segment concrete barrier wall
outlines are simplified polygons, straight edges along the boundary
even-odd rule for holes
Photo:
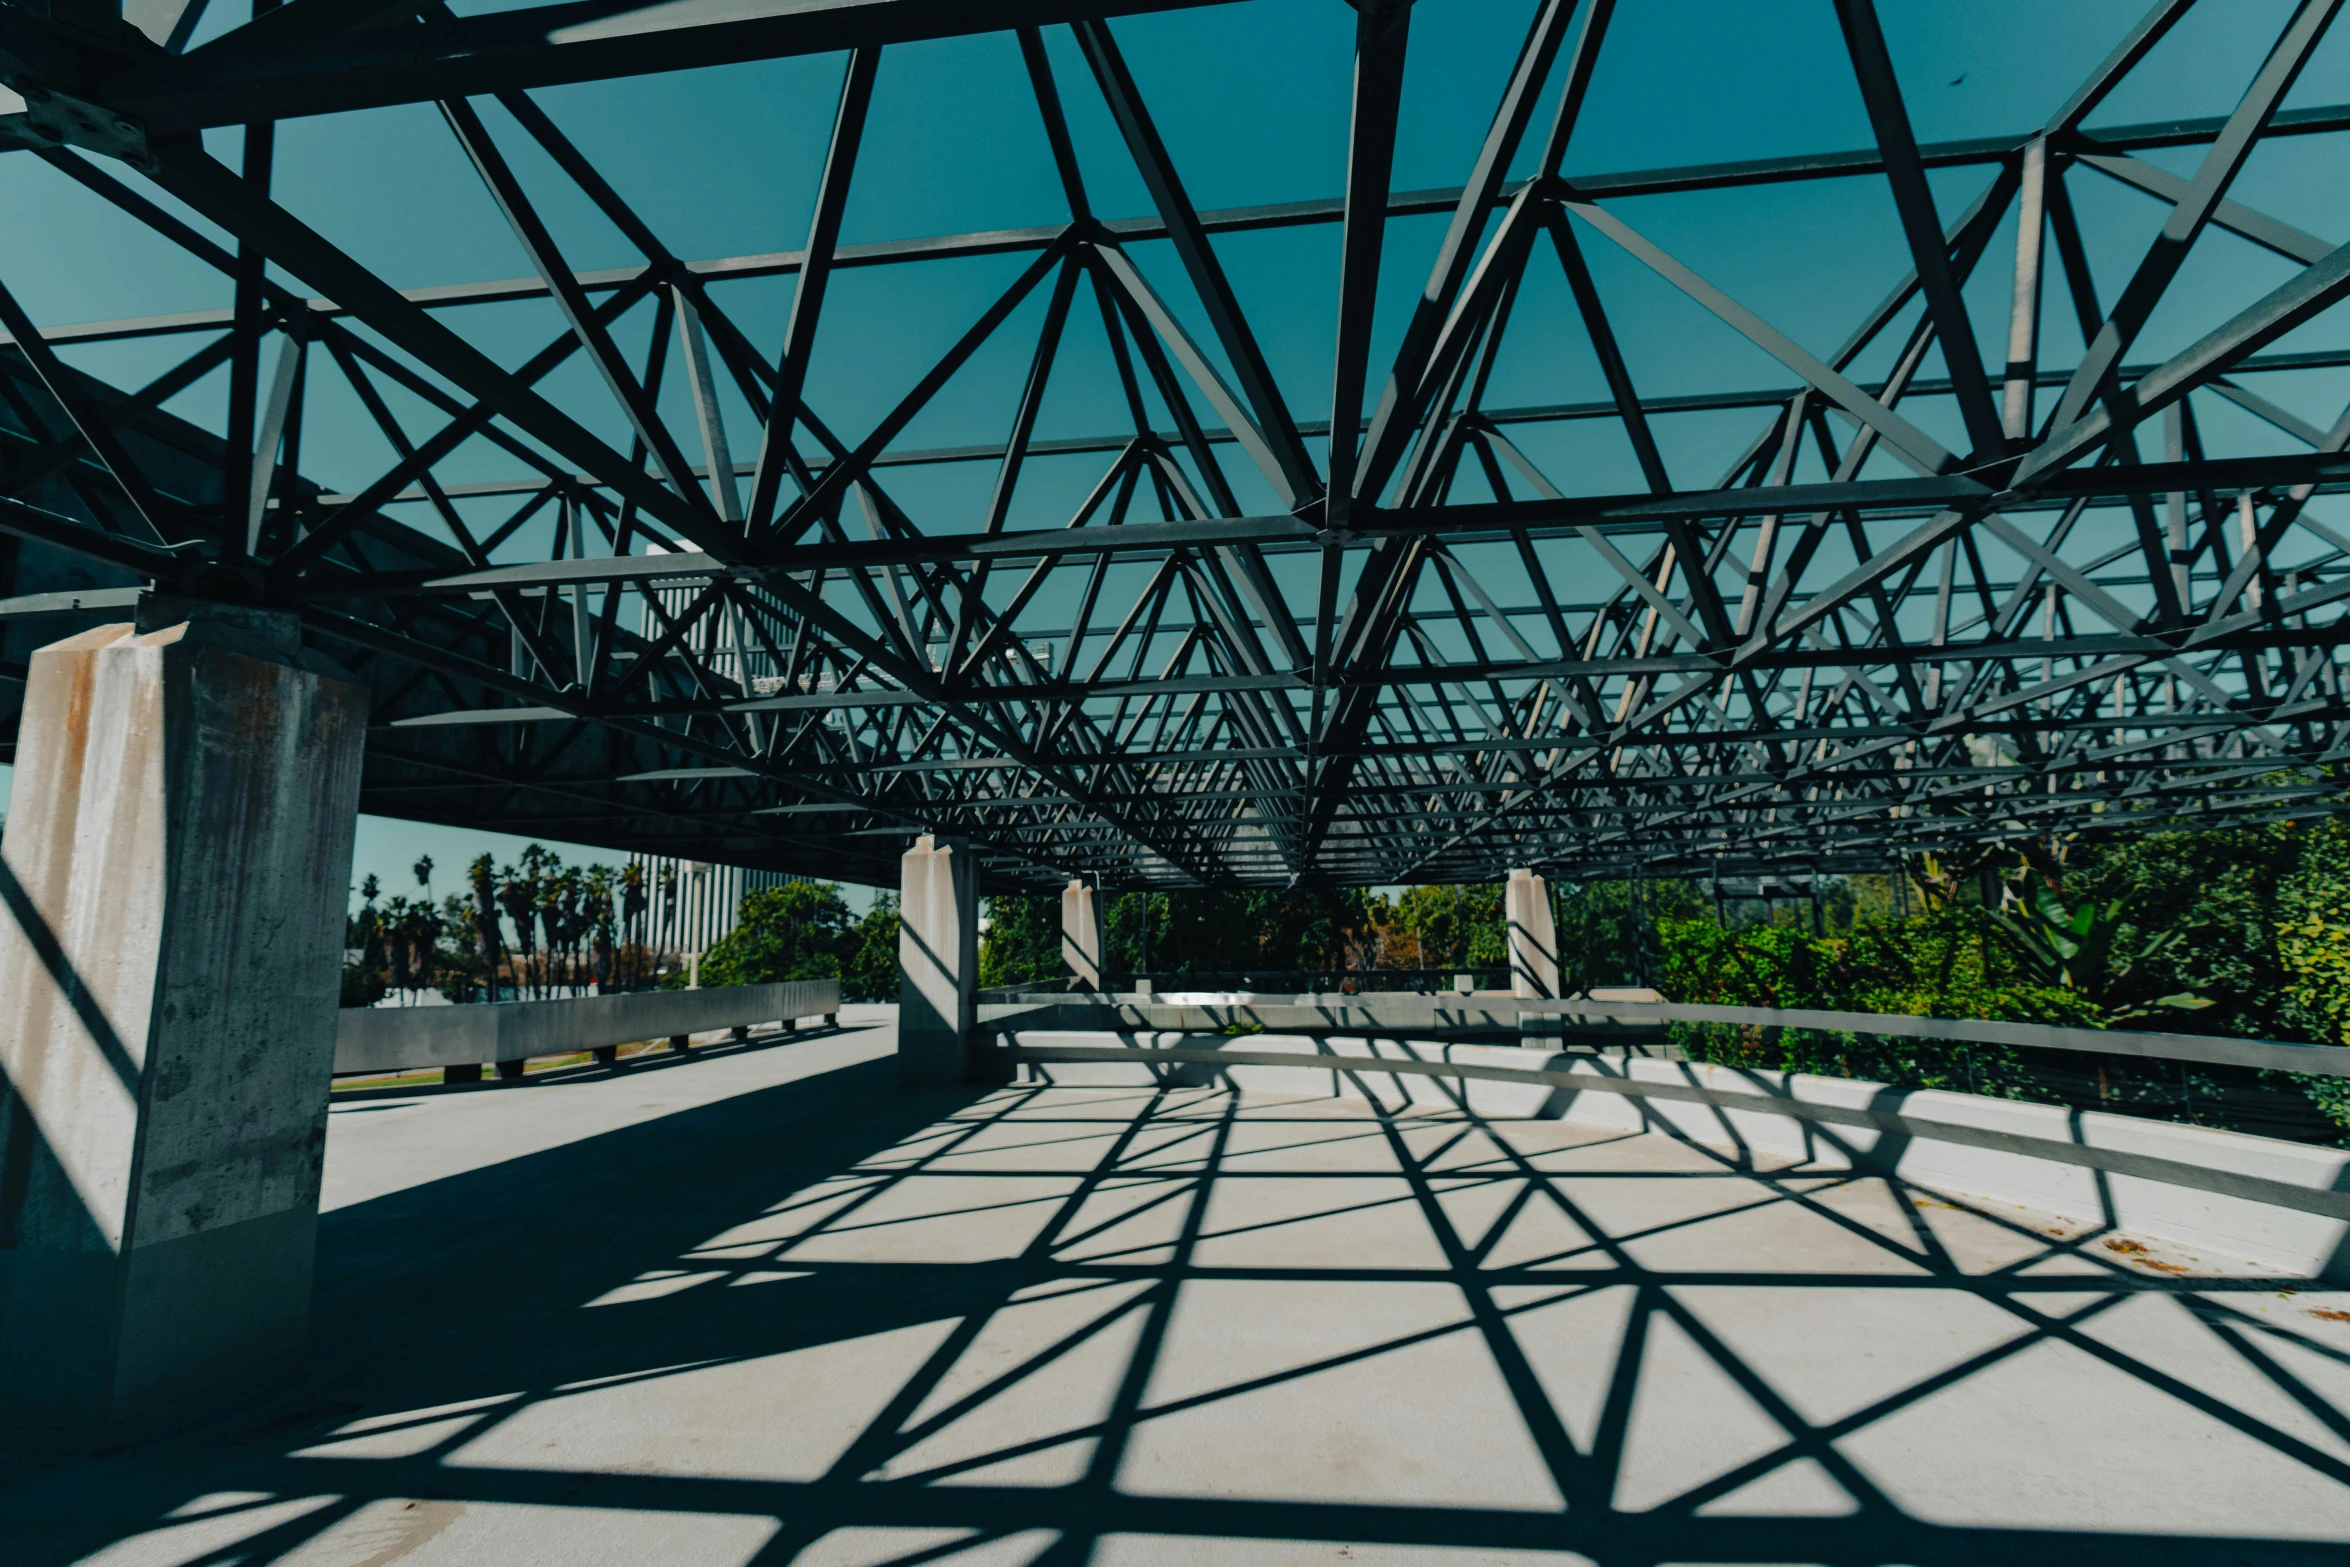
[[[419,1069],[523,1060],[659,1038],[838,1014],[839,980],[823,979],[755,985],[632,993],[559,1000],[404,1008],[354,1008],[341,1011],[334,1069],[337,1074]]]
[[[1510,1047],[1268,1035],[1228,1037],[1021,1030],[1005,1035],[1016,1054],[1135,1045],[1134,1056],[1173,1048],[1203,1060],[1023,1060],[1023,1077],[1065,1083],[1229,1083],[1242,1091],[1369,1098],[1395,1107],[1453,1105],[1494,1116],[1552,1118],[1628,1130],[1668,1130],[1699,1142],[1763,1157],[1894,1174],[1914,1184],[2189,1244],[2212,1258],[2350,1282],[2350,1153],[2200,1127],[1953,1093],[1899,1090],[1875,1083],[1682,1062],[1542,1053]],[[1415,1075],[1286,1064],[1285,1057],[1383,1058]]]

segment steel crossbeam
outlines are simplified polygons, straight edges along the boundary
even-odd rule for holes
[[[1358,0],[1330,24],[1354,59],[1343,192],[1206,210],[1128,19],[1195,0],[687,0],[657,7],[579,0],[458,17],[437,0],[292,0],[188,49],[202,6],[147,6],[134,29],[0,1],[0,79],[25,100],[0,137],[219,275],[227,308],[38,324],[0,278],[0,722],[11,726],[23,651],[146,588],[282,607],[375,689],[365,808],[426,820],[880,882],[913,832],[968,839],[992,885],[1270,885],[1491,879],[1519,864],[1569,875],[1839,872],[2031,834],[2258,822],[2335,811],[2349,754],[2350,412],[2307,402],[2310,373],[2349,367],[2350,248],[2260,209],[2238,177],[2272,143],[2314,150],[2350,138],[2350,105],[2284,107],[2339,3],[2298,0],[2219,116],[2090,124],[2199,0],[2158,2],[2044,120],[2005,136],[1926,142],[1873,0],[1835,0],[1839,52],[1874,143],[1812,155],[1624,171],[1577,169],[1573,134],[1595,85],[1642,64],[1611,41],[1611,0],[1528,0],[1525,36],[1458,187],[1392,190],[1411,50],[1446,22],[1401,0]],[[676,250],[530,93],[538,87],[819,53],[842,59],[839,97],[798,249],[694,261]],[[1002,32],[1034,120],[968,132],[1042,139],[1066,218],[894,241],[852,236],[897,47]],[[430,106],[531,275],[396,288],[272,181],[278,121],[398,103]],[[1658,203],[1837,180],[1879,203],[1902,260],[1843,342],[1820,353],[1692,256]],[[846,417],[821,369],[849,288],[915,297],[950,263],[1004,268],[934,359],[882,371],[878,421]],[[1260,312],[1253,236],[1331,224],[1328,358],[1304,376]],[[1783,384],[1666,385],[1620,280],[1638,273],[1779,369]],[[962,377],[1008,363],[991,439],[946,447],[909,440]],[[1596,367],[1588,402],[1500,402],[1498,368],[1529,356]],[[144,343],[177,361],[126,392],[69,363],[93,345]],[[304,465],[333,419],[392,454],[329,488]],[[642,259],[596,270],[568,261],[563,215],[585,204]],[[1105,218],[1087,185],[1110,160],[1149,196],[1147,215]],[[1598,485],[1559,440],[1618,431],[1631,465]],[[162,409],[225,366],[229,409],[211,430]],[[1096,344],[1107,369],[1076,428],[1054,398]],[[548,302],[527,352],[476,323]],[[2155,215],[2153,242],[2102,230],[2118,200]],[[779,332],[743,289],[795,279]],[[955,505],[903,499],[916,472],[960,487]],[[1703,473],[1685,429],[1733,432]],[[1427,268],[1416,299],[1394,298],[1396,259]]]

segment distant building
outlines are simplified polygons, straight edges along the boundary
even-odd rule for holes
[[[646,928],[649,945],[658,952],[679,957],[704,951],[734,929],[740,904],[747,895],[802,879],[785,873],[671,858],[637,855],[630,862],[642,867],[649,901]]]

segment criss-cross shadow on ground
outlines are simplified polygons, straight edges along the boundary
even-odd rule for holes
[[[878,1060],[723,1101],[330,1213],[321,1235],[320,1370],[275,1416],[159,1449],[42,1473],[0,1516],[9,1562],[334,1563],[626,1560],[765,1564],[1390,1561],[2338,1563],[2350,1534],[2350,1319],[2343,1302],[2167,1252],[2112,1250],[2112,1236],[1818,1165],[1777,1168],[1661,1135],[1348,1101],[1244,1100],[1221,1088],[1023,1087],[907,1095]]]

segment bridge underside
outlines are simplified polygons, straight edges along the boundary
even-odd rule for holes
[[[2108,124],[2210,7],[2160,3],[2035,122],[1953,141],[1922,140],[1911,111],[1936,62],[1901,71],[1867,0],[1843,0],[1830,67],[1869,128],[1855,150],[1643,170],[1577,162],[1586,104],[1672,94],[1671,59],[1610,37],[1612,6],[1539,2],[1454,188],[1392,190],[1412,39],[1445,23],[1378,0],[1319,19],[1353,61],[1343,186],[1243,209],[1198,205],[1226,172],[1153,117],[1177,96],[1147,39],[1249,48],[1261,9],[1158,0],[903,1],[498,11],[300,0],[187,47],[202,1],[174,0],[136,18],[0,6],[0,75],[26,100],[0,141],[113,225],[127,214],[207,275],[219,308],[40,327],[0,288],[1,706],[13,708],[30,647],[119,613],[136,590],[279,606],[374,689],[363,809],[398,816],[887,884],[914,833],[970,840],[992,885],[1487,881],[1520,864],[1571,876],[1874,869],[1899,854],[2061,829],[2213,825],[2335,809],[2350,538],[2327,520],[2350,479],[2344,249],[2254,205],[2249,185],[2342,151],[2350,108],[2292,97],[2336,9],[2311,0],[2249,55],[2219,114]],[[551,87],[824,56],[838,100],[794,249],[692,259],[532,94]],[[321,113],[431,105],[528,274],[404,289],[321,233],[271,159]],[[890,52],[948,36],[1017,83],[1019,114],[925,103],[961,137],[1041,148],[1061,217],[914,239],[844,240],[852,180],[879,181]],[[1877,268],[1811,348],[1747,306],[1794,270]],[[924,353],[843,367],[890,312],[954,319]],[[1740,192],[1740,245],[1709,240],[1705,272],[1672,252]],[[585,225],[626,241],[626,265],[580,268]],[[164,406],[221,382],[226,410],[207,427]],[[1308,306],[1333,328],[1304,351],[1283,316]],[[1824,222],[1807,194],[1826,185],[1857,215]],[[1149,210],[1110,216],[1107,192],[1140,185]],[[2021,71],[2039,44],[2018,36],[1990,68]]]

